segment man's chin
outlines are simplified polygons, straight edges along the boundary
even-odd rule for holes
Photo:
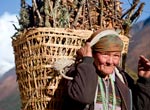
[[[102,71],[100,72],[104,75],[102,76],[107,76],[113,73],[113,71]]]
[[[106,67],[102,69],[97,69],[104,75],[108,75],[113,73],[114,69],[113,67]]]
[[[104,74],[108,75],[113,73],[113,68],[112,70],[104,71],[103,72]]]
[[[106,67],[104,71],[109,74],[113,73],[114,69],[115,68],[110,67]]]

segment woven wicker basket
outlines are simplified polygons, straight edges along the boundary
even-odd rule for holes
[[[17,78],[19,86],[22,104],[22,109],[25,110],[61,110],[62,95],[64,86],[65,83],[60,83],[62,79],[60,75],[56,74],[53,68],[53,64],[57,59],[62,58],[71,58],[76,54],[76,50],[80,48],[80,47],[85,41],[92,33],[92,31],[86,30],[71,30],[69,29],[67,30],[59,28],[32,28],[30,29],[25,31],[17,36],[18,37],[13,38],[12,44],[14,49],[15,56],[16,70]]]

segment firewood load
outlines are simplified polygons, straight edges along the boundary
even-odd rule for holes
[[[112,28],[116,30],[120,35],[124,42],[124,49],[123,54],[126,55],[128,50],[129,36],[129,31],[132,25],[137,19],[140,15],[143,9],[144,3],[141,3],[138,9],[136,8],[139,4],[139,0],[133,0],[133,3],[130,9],[123,13],[121,5],[122,3],[118,0],[32,0],[31,5],[27,4],[25,0],[21,0],[21,4],[20,15],[18,19],[21,28],[17,28],[14,24],[14,26],[17,31],[12,38],[12,44],[14,49],[17,79],[19,86],[20,93],[22,106],[22,110],[61,110],[61,105],[63,101],[63,96],[64,92],[65,82],[61,75],[56,72],[53,67],[55,61],[62,58],[73,59],[76,54],[77,49],[79,49],[90,36],[92,33],[98,29],[103,29]],[[125,63],[125,60],[121,61]]]
[[[26,4],[24,0],[22,0],[21,8],[20,19],[19,21],[23,29],[31,27],[53,27],[77,29],[86,30],[96,30],[100,28],[111,28],[120,29],[122,30],[123,19],[121,19],[122,13],[122,9],[119,0],[114,1],[112,0],[55,0],[40,0],[42,1],[36,0],[32,0],[32,7]]]

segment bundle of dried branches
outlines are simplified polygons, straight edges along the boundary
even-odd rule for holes
[[[133,2],[130,7],[126,12],[122,14],[122,10],[121,3],[119,0],[32,0],[32,6],[28,5],[25,0],[21,0],[21,6],[20,17],[19,22],[21,26],[21,29],[32,27],[55,27],[68,28],[81,29],[96,30],[99,28],[113,28],[122,30],[122,34],[128,34],[128,32],[133,22],[138,19],[142,11],[144,4],[142,2],[137,10],[136,11],[137,6],[138,8],[139,0],[133,0]]]

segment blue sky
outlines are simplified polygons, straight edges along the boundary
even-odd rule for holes
[[[20,1],[22,0],[0,0],[0,8],[1,6],[0,11],[0,16],[6,12],[8,12],[12,14],[18,14],[20,10]],[[27,3],[31,3],[32,0],[26,0]]]
[[[7,71],[13,67],[14,67],[14,55],[12,46],[11,41],[11,37],[15,32],[15,30],[11,23],[14,23],[17,27],[18,25],[18,21],[16,16],[20,15],[19,14],[20,8],[20,1],[22,0],[0,0],[0,76],[4,74]],[[145,2],[146,4],[143,12],[139,20],[137,21],[143,20],[149,17],[150,15],[150,0],[141,0],[141,2]],[[129,2],[133,1],[131,0],[120,0],[124,2],[123,6],[123,9],[128,9],[130,7]],[[31,3],[32,0],[25,0],[28,2],[26,3]]]
[[[1,6],[0,10],[0,14],[1,16],[4,12],[8,12],[14,14],[15,13],[19,13],[20,1],[21,0],[0,0],[0,8]]]

